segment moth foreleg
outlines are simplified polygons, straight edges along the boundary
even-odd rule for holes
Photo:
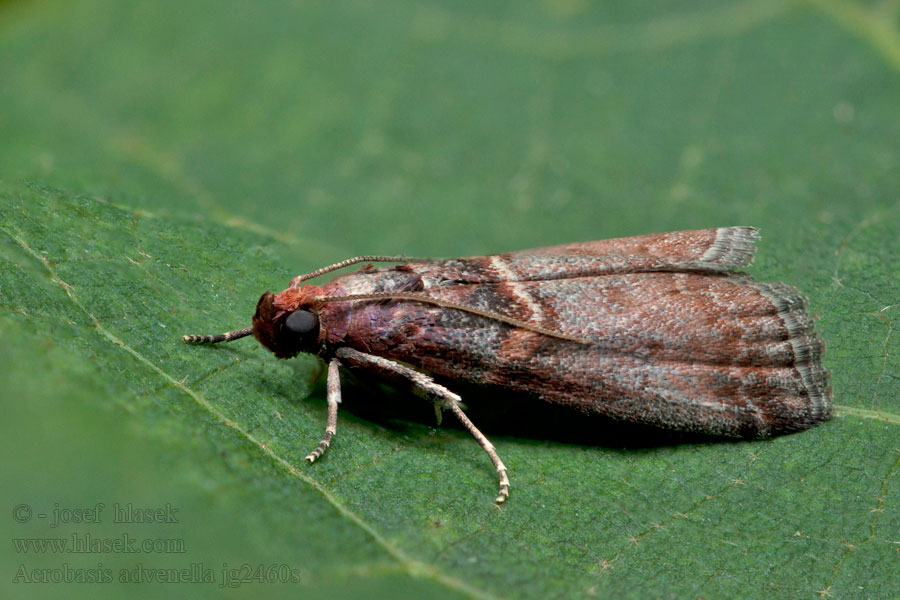
[[[316,448],[305,457],[308,462],[312,463],[324,454],[330,445],[332,439],[336,432],[337,415],[338,405],[341,401],[341,394],[339,370],[340,362],[337,358],[333,358],[329,363],[327,379],[327,399],[328,413],[326,429],[322,439]]]
[[[489,456],[497,472],[499,481],[499,492],[495,502],[502,503],[509,497],[509,481],[506,467],[498,455],[494,446],[467,417],[460,406],[460,397],[425,374],[390,360],[361,352],[348,347],[341,347],[335,353],[346,366],[364,370],[396,384],[406,384],[414,394],[432,401],[435,405],[452,411]]]

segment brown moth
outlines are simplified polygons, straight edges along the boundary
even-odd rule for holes
[[[311,463],[323,454],[335,433],[340,390],[339,366],[371,373],[433,402],[438,410],[451,410],[490,456],[499,477],[498,504],[510,494],[507,470],[490,441],[479,431],[460,408],[460,396],[434,381],[435,376],[502,388],[615,419],[665,428],[713,435],[752,438],[780,435],[810,428],[832,417],[830,376],[821,363],[825,343],[817,336],[803,296],[795,288],[779,283],[760,283],[736,270],[751,264],[758,235],[753,227],[726,227],[569,244],[490,256],[433,260],[375,256],[356,257],[297,277],[280,294],[263,293],[249,328],[213,336],[183,336],[188,343],[218,343],[251,335],[279,358],[291,358],[302,352],[315,354],[328,363],[328,424],[320,444],[306,458]],[[320,287],[302,282],[355,263],[400,262],[395,266],[376,268],[369,264]]]

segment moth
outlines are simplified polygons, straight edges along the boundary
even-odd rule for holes
[[[478,257],[442,259],[411,259],[395,256],[359,256],[295,277],[283,292],[262,294],[249,328],[211,336],[184,335],[187,343],[224,343],[252,335],[279,358],[291,358],[304,351],[327,361],[327,425],[320,443],[306,458],[311,464],[327,450],[335,433],[341,393],[339,367],[366,372],[418,395],[455,415],[491,458],[499,481],[498,504],[509,496],[508,472],[493,445],[463,412],[460,396],[434,380],[463,380],[490,388],[499,388],[617,420],[709,435],[751,438],[775,436],[810,428],[832,417],[830,375],[821,365],[825,344],[817,335],[805,299],[795,288],[779,283],[761,283],[738,271],[752,262],[759,233],[752,227],[722,227],[577,243]],[[366,263],[359,271],[341,275],[321,287],[303,282],[357,263]],[[377,262],[401,263],[375,268]]]

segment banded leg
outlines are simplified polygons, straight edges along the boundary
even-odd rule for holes
[[[457,402],[451,404],[450,409],[486,452],[490,458],[497,472],[499,481],[499,491],[495,503],[500,504],[505,502],[509,495],[509,489],[510,485],[505,465],[499,457],[493,444],[475,426],[459,406]]]
[[[328,413],[326,429],[322,439],[316,448],[305,457],[308,462],[312,463],[324,454],[330,445],[332,438],[336,434],[336,429],[338,405],[341,400],[341,393],[339,371],[340,362],[337,358],[333,358],[329,363],[327,379],[327,397]]]
[[[505,502],[509,495],[509,481],[506,468],[493,445],[468,418],[459,406],[460,397],[421,372],[384,358],[360,352],[348,347],[341,347],[335,353],[346,366],[367,371],[399,387],[405,386],[415,394],[431,401],[439,408],[451,410],[489,456],[497,472],[499,483],[499,492],[495,501],[499,504]]]

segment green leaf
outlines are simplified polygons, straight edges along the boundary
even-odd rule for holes
[[[419,2],[271,4],[19,0],[0,4],[0,362],[5,414],[0,431],[8,545],[4,557],[5,597],[193,596],[218,592],[224,571],[245,576],[244,593],[298,597],[667,597],[900,597],[900,336],[895,331],[900,315],[900,119],[900,22],[897,4],[843,1],[592,4],[575,0],[507,4]],[[764,442],[647,444],[604,428],[591,440],[518,434],[496,418],[484,428],[510,469],[513,493],[505,507],[494,507],[495,477],[487,458],[464,431],[428,422],[429,408],[365,382],[347,383],[335,443],[315,466],[302,460],[324,431],[325,408],[320,365],[311,357],[279,362],[250,339],[211,349],[185,346],[179,336],[245,327],[263,290],[280,290],[297,274],[358,254],[461,256],[649,232],[735,224],[758,225],[764,234],[752,275],[794,284],[808,294],[827,348],[838,416],[815,430]],[[129,538],[162,544],[142,553],[92,547],[81,553],[23,551],[28,539],[120,540]],[[178,522],[116,523],[117,505],[160,509]],[[110,571],[109,583],[53,583],[80,570]],[[55,515],[83,521],[51,526]],[[215,583],[184,584],[199,575]]]

